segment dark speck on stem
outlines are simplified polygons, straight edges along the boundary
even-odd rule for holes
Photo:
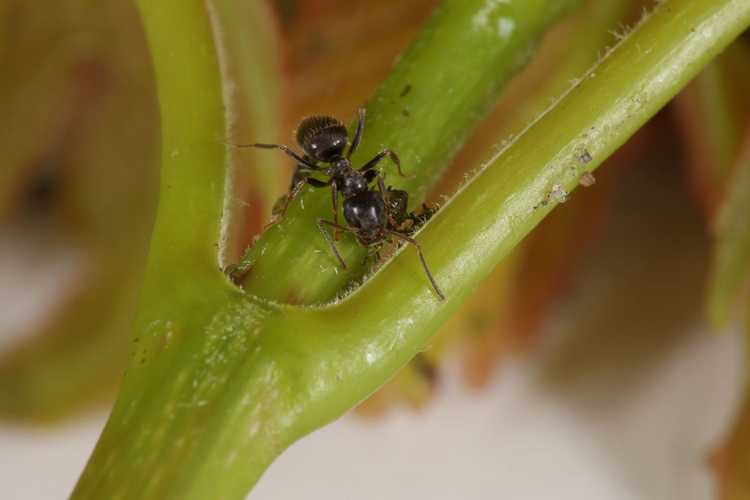
[[[580,161],[585,164],[587,164],[591,162],[593,158],[592,157],[588,150],[584,150],[579,157]]]

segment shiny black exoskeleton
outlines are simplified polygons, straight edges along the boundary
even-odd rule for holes
[[[351,165],[350,158],[360,145],[365,123],[365,110],[360,108],[358,115],[358,122],[355,135],[348,150],[348,133],[346,127],[337,119],[327,116],[314,116],[304,119],[298,128],[296,135],[297,142],[304,151],[304,155],[299,155],[286,146],[274,144],[253,144],[237,145],[241,147],[274,148],[281,150],[294,159],[297,163],[289,193],[274,213],[275,219],[272,224],[283,218],[288,206],[306,184],[316,187],[332,187],[332,205],[335,221],[338,220],[339,192],[345,200],[369,190],[369,186],[378,175],[376,168],[380,161],[388,157],[395,163],[399,175],[404,176],[398,156],[389,149],[384,149],[357,170]],[[316,174],[327,176],[329,180],[321,180],[312,176]]]
[[[344,201],[344,215],[348,225],[344,226],[334,221],[319,219],[318,226],[342,267],[346,269],[346,264],[337,249],[334,239],[324,226],[328,226],[353,233],[360,243],[368,247],[378,247],[385,242],[395,239],[412,244],[416,249],[424,270],[434,290],[442,301],[445,297],[429,270],[419,243],[412,236],[420,226],[435,213],[424,205],[422,214],[407,213],[408,195],[406,191],[385,188],[382,177],[378,177],[378,188],[358,193]]]
[[[380,239],[380,235],[381,229],[387,226],[387,218],[385,202],[379,191],[367,191],[358,193],[344,201],[343,211],[345,220],[352,229],[356,230],[356,237],[365,245],[369,245]]]

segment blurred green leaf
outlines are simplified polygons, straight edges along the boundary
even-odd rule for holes
[[[705,208],[709,217],[713,219],[727,191],[733,170],[750,121],[750,67],[747,63],[750,58],[750,45],[740,40],[732,45],[709,65],[675,100],[675,111],[684,137],[683,146],[694,192]]]
[[[49,310],[36,312],[44,319],[38,331],[32,331],[0,358],[0,416],[38,422],[67,416],[109,398],[125,368],[128,332],[135,309],[136,289],[140,282],[156,201],[157,171],[156,102],[145,45],[134,8],[126,3],[106,2],[84,8],[84,2],[64,2],[42,10],[22,2],[8,2],[6,13],[12,21],[5,35],[14,48],[2,62],[10,77],[2,79],[0,99],[6,99],[14,126],[0,132],[0,145],[9,169],[21,175],[11,224],[64,240],[86,258],[82,271],[69,289],[60,291],[60,300]],[[44,207],[29,206],[28,196],[43,196]],[[109,21],[112,29],[100,31]],[[37,245],[45,244],[41,236]]]
[[[711,320],[717,326],[723,325],[729,317],[732,307],[737,301],[743,288],[750,282],[750,128],[744,144],[743,149],[728,185],[726,197],[723,201],[715,222],[715,246],[709,286],[708,309]]]

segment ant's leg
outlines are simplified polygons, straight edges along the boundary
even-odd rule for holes
[[[382,245],[377,245],[375,246],[368,246],[363,262],[363,265],[367,265],[373,263],[380,263],[380,250],[382,247]]]
[[[363,175],[365,178],[368,185],[374,180],[378,177],[380,176],[380,172],[374,169],[369,169],[371,170],[364,171]]]
[[[445,300],[445,296],[438,286],[431,273],[428,267],[420,246],[417,240],[392,230],[386,229],[386,232],[415,246],[425,272],[433,288],[441,300]]]
[[[398,174],[402,177],[411,178],[415,175],[406,175],[402,172],[400,160],[396,154],[396,153],[389,149],[385,149],[380,152],[362,167],[358,170],[364,172],[372,169],[383,159],[387,156],[392,160],[397,167]]]
[[[347,159],[351,157],[353,153],[357,150],[362,138],[365,121],[365,109],[361,107],[358,111],[358,122],[354,138],[350,147],[347,153]]]
[[[269,222],[264,228],[264,230],[274,225],[282,220],[289,206],[293,200],[302,190],[305,184],[315,187],[327,187],[331,182],[326,182],[316,179],[308,177],[304,177],[295,184],[293,186],[280,209],[274,213],[274,219]]]
[[[324,224],[335,228],[348,231],[353,231],[349,228],[323,219],[318,219],[318,226],[321,232],[331,248],[333,252],[337,258],[343,269],[347,270],[347,266],[337,249],[335,242],[330,235],[323,226]]]
[[[264,231],[279,222],[283,219],[289,206],[293,200],[301,191],[305,184],[305,180],[300,180],[293,185],[288,194],[283,197],[284,201],[280,208],[274,207],[272,211],[273,218],[269,223],[264,226]]]
[[[229,144],[235,147],[241,148],[252,147],[267,149],[279,149],[309,169],[317,171],[322,169],[307,159],[300,156],[288,147],[283,145],[273,144],[268,144],[254,143],[252,144]]]
[[[366,178],[367,177],[373,177],[370,181],[377,178],[378,190],[382,198],[386,205],[386,215],[389,227],[393,227],[395,223],[393,216],[391,203],[384,182],[383,176],[378,173],[374,170],[371,170],[366,173]],[[367,175],[367,174],[374,173],[374,175]]]
[[[326,187],[330,185],[331,185],[332,181],[320,181],[320,180],[308,177],[305,181],[308,184],[314,187]]]
[[[332,203],[332,207],[334,219],[334,223],[338,225],[338,188],[336,182],[331,182]]]
[[[384,200],[386,197],[386,189],[384,183],[384,179],[382,175],[377,175],[378,187],[380,193]]]
[[[331,184],[332,201],[332,205],[334,220],[334,224],[338,225],[338,190],[337,183],[332,181]],[[338,229],[334,228],[334,240],[338,241],[339,237]]]
[[[384,179],[382,175],[378,174],[376,177],[381,198],[384,202],[386,206],[386,212],[387,224],[391,227],[395,225],[393,214],[392,206],[384,183]]]

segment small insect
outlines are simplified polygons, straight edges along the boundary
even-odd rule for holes
[[[412,245],[416,248],[423,268],[434,290],[442,301],[445,297],[430,272],[419,244],[411,235],[435,212],[407,213],[408,195],[406,191],[385,188],[383,177],[376,168],[379,162],[387,156],[395,163],[399,175],[405,177],[398,156],[389,149],[383,149],[362,167],[355,169],[349,159],[360,144],[364,128],[365,110],[360,108],[358,123],[354,137],[347,152],[348,136],[347,131],[343,124],[334,118],[325,116],[314,116],[303,120],[297,131],[297,141],[305,152],[302,157],[286,146],[274,144],[250,144],[237,146],[280,149],[295,160],[297,164],[288,196],[277,210],[277,218],[272,224],[283,217],[290,203],[306,183],[314,187],[331,187],[333,211],[333,221],[318,219],[318,226],[343,269],[348,269],[335,244],[339,230],[352,233],[362,245],[369,248],[378,247],[394,238]],[[338,205],[339,193],[343,198],[343,214],[347,225],[338,224]],[[326,175],[329,180],[323,181],[311,176],[316,173]],[[326,226],[333,228],[333,236],[326,230]],[[377,185],[376,189],[370,186],[376,179]]]
[[[301,191],[305,184],[318,188],[330,186],[332,191],[332,206],[335,223],[338,219],[338,204],[339,192],[343,195],[344,199],[362,190],[367,190],[369,185],[378,175],[377,165],[387,156],[395,163],[399,176],[408,177],[402,172],[400,160],[396,153],[387,148],[382,150],[357,170],[352,166],[350,159],[360,145],[365,123],[365,110],[361,108],[358,112],[358,122],[355,134],[348,149],[348,133],[346,127],[337,119],[327,116],[314,116],[304,119],[298,127],[296,135],[297,142],[305,153],[301,156],[285,145],[256,143],[235,145],[239,147],[251,147],[271,149],[279,149],[294,159],[297,163],[288,194],[274,210],[274,219],[269,225],[279,222],[284,216],[291,202]],[[312,176],[316,173],[327,176],[328,180],[323,181]]]

